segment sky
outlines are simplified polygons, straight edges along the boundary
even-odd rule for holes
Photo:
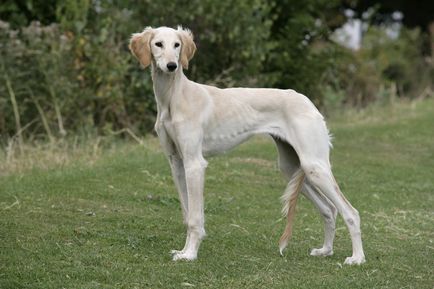
[[[369,11],[365,12],[366,14],[362,15],[362,19],[354,18],[355,14],[353,10],[348,9],[344,12],[348,20],[342,27],[338,29],[334,32],[333,39],[342,45],[351,49],[356,50],[360,49],[363,33],[363,32],[367,30],[368,26],[367,22],[362,20],[370,18]],[[401,26],[400,22],[403,17],[403,13],[397,11],[392,14],[392,18],[396,21],[395,22],[384,27],[386,33],[389,37],[393,39],[398,37]]]

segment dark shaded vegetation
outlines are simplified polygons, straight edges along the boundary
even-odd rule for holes
[[[421,24],[419,28],[401,27],[398,38],[389,38],[378,17],[385,19],[394,10],[373,10],[372,17],[363,21],[375,23],[365,31],[361,47],[358,51],[348,50],[331,40],[333,31],[348,21],[343,9],[350,7],[360,14],[369,7],[340,0],[326,1],[273,1],[269,0],[211,1],[132,1],[128,0],[108,1],[73,0],[59,1],[5,0],[0,6],[0,138],[3,142],[53,138],[79,134],[101,135],[127,129],[140,135],[151,131],[156,110],[149,73],[142,70],[130,54],[127,45],[131,33],[140,31],[146,26],[175,26],[180,24],[193,30],[198,49],[187,74],[192,80],[222,86],[251,86],[291,88],[307,95],[326,111],[346,105],[361,107],[373,101],[388,101],[396,97],[414,97],[431,94],[433,74],[432,59],[429,54],[428,29]]]

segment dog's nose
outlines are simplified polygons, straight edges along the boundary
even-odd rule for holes
[[[174,62],[169,62],[167,65],[167,69],[170,71],[174,71],[177,67],[177,64]]]

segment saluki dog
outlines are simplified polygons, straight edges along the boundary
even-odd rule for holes
[[[346,258],[345,264],[362,264],[365,260],[362,244],[359,213],[344,197],[333,176],[329,159],[330,143],[329,133],[322,115],[307,97],[292,90],[257,88],[230,88],[222,89],[189,81],[182,71],[188,69],[188,65],[196,50],[192,33],[187,29],[180,27],[176,29],[165,27],[155,28],[147,27],[140,33],[132,34],[129,46],[132,53],[145,68],[151,64],[153,85],[158,111],[155,127],[162,147],[169,161],[174,181],[178,191],[187,232],[185,246],[181,251],[172,250],[173,260],[196,260],[201,240],[205,237],[204,220],[204,200],[203,195],[206,164],[205,156],[227,151],[256,134],[268,134],[274,139],[279,155],[279,167],[289,182],[282,197],[284,207],[282,211],[287,219],[287,225],[279,242],[280,254],[284,250],[291,236],[293,219],[297,197],[300,191],[314,204],[323,217],[325,230],[323,247],[311,251],[312,256],[328,256],[333,254],[333,244],[337,211],[342,215],[351,235],[353,252],[351,257]]]

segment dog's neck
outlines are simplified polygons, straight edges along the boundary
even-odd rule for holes
[[[182,91],[181,84],[183,83],[182,78],[186,78],[181,67],[174,73],[169,74],[162,71],[156,67],[156,65],[152,64],[152,76],[154,92],[157,101],[158,109],[164,109],[168,107],[173,97],[176,96],[176,92]]]

